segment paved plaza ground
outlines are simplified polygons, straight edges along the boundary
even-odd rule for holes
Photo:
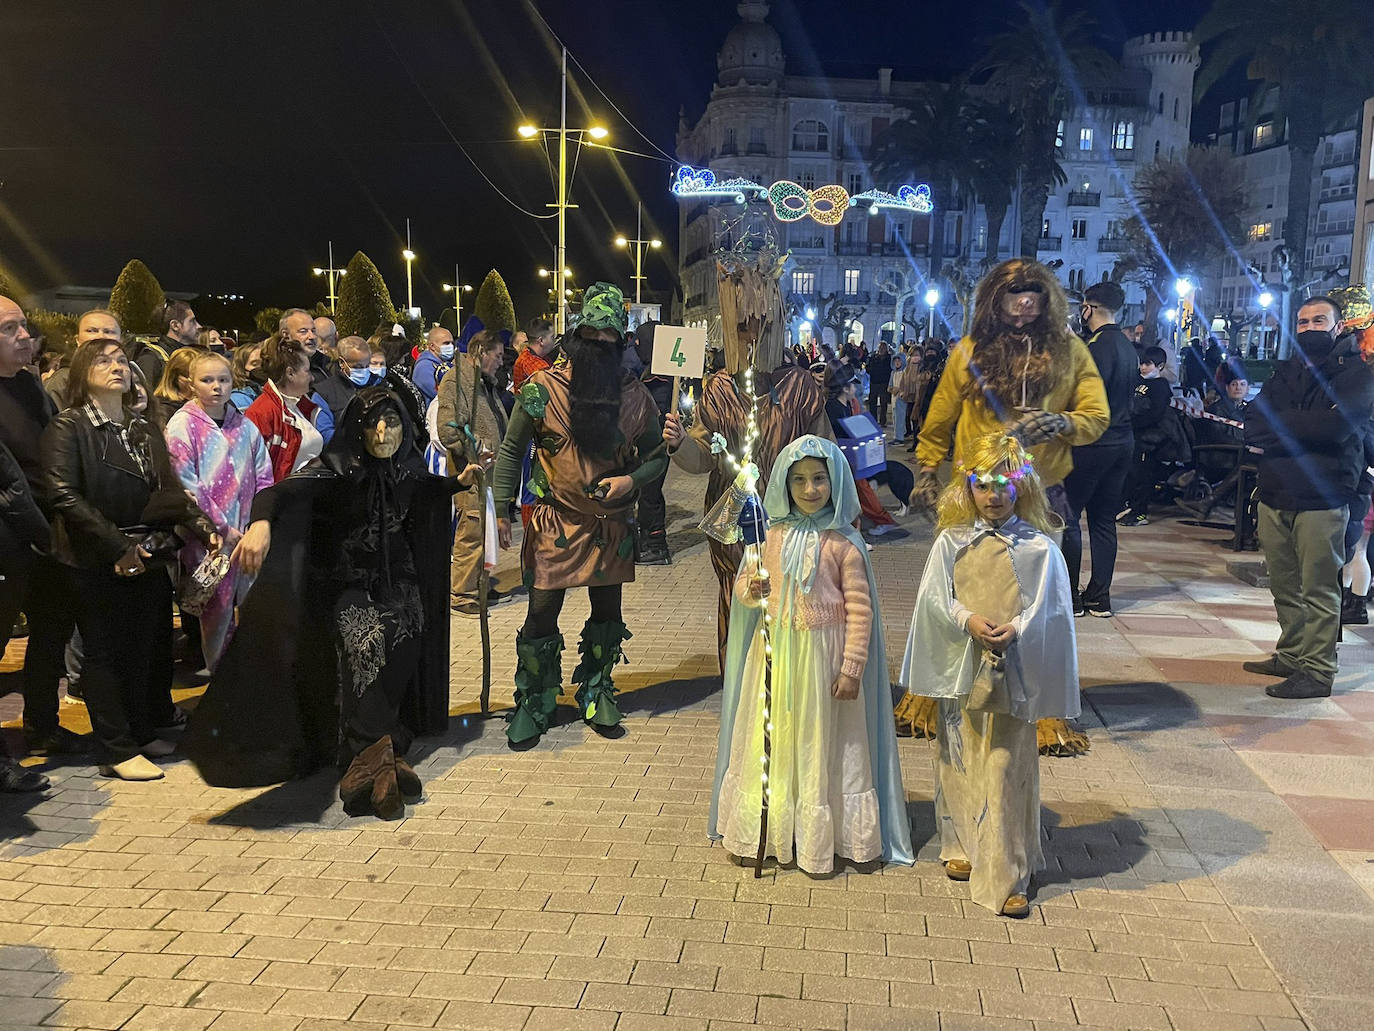
[[[716,744],[715,583],[696,520],[704,481],[672,471],[667,487],[675,565],[645,569],[626,591],[631,665],[620,669],[626,734],[608,741],[577,722],[568,695],[559,726],[532,752],[508,752],[501,721],[477,714],[481,663],[476,621],[454,618],[452,727],[446,739],[420,742],[427,797],[397,823],[344,817],[329,773],[264,791],[210,789],[186,761],[168,763],[166,781],[140,785],[101,779],[89,765],[47,766],[55,787],[43,798],[0,796],[0,1027],[321,1031],[371,1027],[623,1031],[716,1031],[745,1026],[876,1031],[1092,1027],[1211,1031],[1374,1028],[1374,631],[1347,630],[1335,696],[1310,702],[1273,701],[1239,663],[1266,653],[1277,631],[1268,594],[1230,576],[1218,532],[1168,521],[1123,531],[1115,618],[1078,620],[1089,756],[1041,760],[1047,860],[1028,920],[1002,920],[975,906],[934,860],[931,743],[904,739],[900,751],[920,862],[815,881],[793,870],[742,871],[704,836]],[[931,530],[911,516],[873,550],[891,665],[898,663]],[[492,610],[494,705],[507,707],[522,597]],[[574,596],[563,617],[570,653],[587,606]],[[63,721],[82,727],[84,707],[68,703]],[[19,704],[12,694],[0,712],[13,723]],[[512,586],[511,553],[499,579]]]

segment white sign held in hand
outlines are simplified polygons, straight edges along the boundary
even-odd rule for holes
[[[706,345],[706,329],[658,325],[655,329],[651,374],[690,379],[702,378],[704,372]]]

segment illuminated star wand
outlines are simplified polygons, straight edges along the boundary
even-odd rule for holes
[[[760,878],[767,849],[767,834],[770,796],[769,773],[771,754],[772,657],[770,624],[771,618],[765,597],[760,630],[764,651],[764,682],[762,700],[763,753],[761,768],[761,802],[759,842],[755,862],[755,879]],[[751,492],[740,511],[738,522],[746,548],[746,558],[754,561],[757,577],[766,582],[770,574],[763,564],[763,545],[766,534],[766,519],[756,493]]]

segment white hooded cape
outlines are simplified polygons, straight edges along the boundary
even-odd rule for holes
[[[1011,716],[1024,720],[1077,717],[1081,711],[1075,631],[1070,586],[1064,558],[1052,538],[1015,516],[998,528],[980,519],[972,527],[954,527],[943,531],[934,544],[923,573],[900,674],[901,684],[915,695],[937,698],[963,698],[969,694],[982,660],[982,649],[963,628],[970,611],[954,596],[953,575],[956,556],[986,533],[995,533],[1006,542],[1019,587],[1022,613],[1014,622],[1018,633],[1006,654],[1006,682],[1011,702]]]

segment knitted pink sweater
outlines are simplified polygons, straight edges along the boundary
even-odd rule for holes
[[[793,629],[806,630],[840,624],[845,626],[843,674],[856,677],[862,674],[866,661],[873,614],[864,558],[847,538],[833,531],[824,531],[821,536],[819,565],[810,594],[797,594],[787,605],[789,623]],[[767,600],[769,612],[776,624],[781,606],[782,577],[780,556],[783,528],[769,528],[764,548],[764,568],[769,572],[772,590]],[[760,603],[749,597],[748,588],[754,573],[753,564],[746,560],[741,566],[735,588],[736,602],[756,607]]]

